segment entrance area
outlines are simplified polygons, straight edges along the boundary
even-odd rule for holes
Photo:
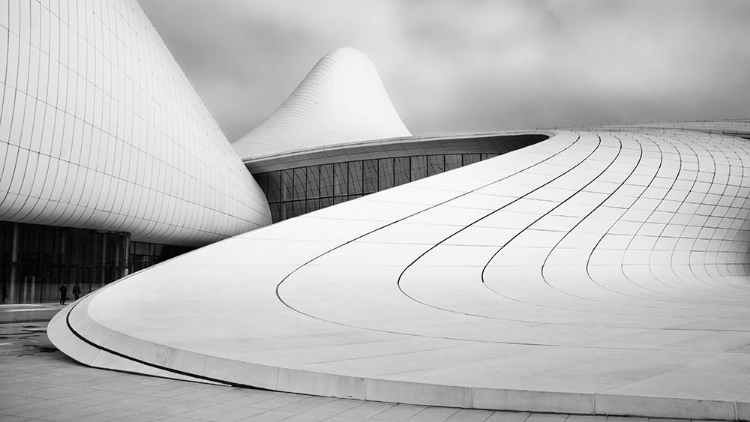
[[[80,286],[81,294],[85,294],[121,277],[128,273],[129,248],[129,233],[4,222],[0,222],[0,284],[7,294],[6,303],[37,303],[58,301],[60,297],[59,287],[65,282],[68,286],[68,297],[73,300],[73,287],[77,282]]]

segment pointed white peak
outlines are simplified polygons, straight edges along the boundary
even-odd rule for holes
[[[359,51],[348,47],[335,50],[322,57],[289,97],[277,110],[255,129],[233,143],[235,150],[244,159],[314,147],[359,141],[397,137],[411,136],[392,105],[374,65],[370,59]]]

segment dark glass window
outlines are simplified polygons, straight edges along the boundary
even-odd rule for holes
[[[458,154],[451,154],[449,155],[445,155],[445,171],[453,170],[462,166],[462,156]]]
[[[293,211],[293,204],[290,200],[289,202],[285,202],[279,205],[281,206],[280,212],[281,216],[281,220],[285,220],[286,219],[291,218],[294,216]]]
[[[415,181],[427,176],[427,156],[415,156],[411,158],[411,181]]]
[[[384,190],[390,188],[394,186],[394,174],[393,159],[389,158],[390,159],[379,159],[379,190]]]
[[[481,155],[479,154],[464,154],[463,157],[463,164],[464,166],[472,164],[481,161]]]
[[[268,198],[268,189],[267,185],[268,179],[268,174],[266,173],[262,173],[255,175],[255,179],[258,184],[262,190],[265,196]]]
[[[333,185],[334,189],[334,196],[342,196],[347,194],[347,163],[336,163],[334,166],[334,181]]]
[[[135,245],[135,249],[134,254],[141,255],[150,255],[150,245],[149,243],[137,242],[133,242],[131,243]]]
[[[280,207],[281,204],[277,203],[271,203],[270,206],[272,216],[272,220],[273,222],[277,222],[282,220],[281,216]]]
[[[430,176],[441,173],[445,171],[445,155],[434,155],[432,156],[428,156],[428,176]]]
[[[281,171],[275,171],[273,172],[267,173],[268,177],[268,190],[267,197],[269,202],[277,202],[281,200]]]
[[[372,193],[378,191],[378,160],[364,160],[363,163],[363,193]]]
[[[349,163],[349,182],[348,191],[349,195],[354,195],[362,193],[362,175],[363,177],[362,162],[360,161],[354,161]]]
[[[309,213],[317,210],[320,209],[320,200],[318,199],[313,199],[311,200],[307,200],[306,205],[306,212]]]
[[[305,199],[306,183],[306,168],[300,168],[294,169],[294,200],[301,200]]]
[[[410,157],[400,157],[394,158],[395,176],[395,182],[394,186],[398,186],[407,183],[411,182]]]
[[[283,170],[281,179],[281,199],[286,201],[287,200],[292,200],[293,196],[293,170]]]
[[[8,302],[17,303],[49,302],[59,300],[59,288],[62,283],[68,283],[68,299],[74,299],[74,288],[78,283],[81,294],[89,293],[131,272],[137,271],[190,250],[191,248],[130,241],[128,233],[110,232],[77,228],[56,227],[0,222],[0,280],[8,289]],[[14,238],[17,243],[16,261],[11,261]]]
[[[307,198],[319,198],[319,166],[312,166],[307,168],[307,185],[306,194]]]
[[[320,197],[332,197],[334,194],[334,179],[333,164],[329,164],[325,165],[320,165]]]
[[[498,153],[473,153],[467,154],[423,155],[354,161],[319,165],[271,172],[254,175],[269,200],[274,221],[279,221],[372,193],[387,189],[467,165],[498,156]],[[54,257],[44,257],[39,258],[48,261]]]
[[[300,201],[295,201],[292,203],[293,205],[292,217],[297,217],[295,216],[303,215],[305,212],[306,201],[302,200]]]

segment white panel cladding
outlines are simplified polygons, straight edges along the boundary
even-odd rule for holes
[[[204,244],[271,223],[265,198],[137,3],[130,0],[94,1],[31,1],[11,0],[0,5],[0,220],[130,232],[134,240],[176,244]]]
[[[284,103],[270,116],[254,130],[232,144],[242,159],[247,159],[307,148],[358,141],[412,136],[398,115],[389,98],[372,61],[362,53],[352,48],[342,48],[330,52],[318,62]]]

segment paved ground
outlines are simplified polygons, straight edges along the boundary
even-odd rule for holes
[[[555,414],[536,414],[419,406],[328,398],[208,385],[101,370],[82,366],[56,350],[46,338],[46,323],[61,307],[57,305],[0,305],[0,420],[4,422],[27,421],[274,421],[301,422],[409,421],[413,422],[466,421],[553,422],[557,421],[620,422],[647,421],[636,418],[571,416]]]

